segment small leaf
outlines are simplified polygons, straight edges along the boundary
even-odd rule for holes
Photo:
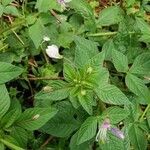
[[[30,109],[26,109],[16,122],[16,125],[23,128],[31,131],[39,129],[41,127],[50,119],[57,113],[57,110],[54,108],[28,108]]]
[[[84,143],[84,142],[89,140],[95,136],[97,128],[97,118],[95,117],[90,117],[87,119],[86,120],[81,126],[78,132],[77,143],[78,145]]]
[[[118,72],[127,72],[128,70],[128,60],[127,56],[126,56],[122,53],[116,50],[113,50],[112,55],[113,62],[115,67]]]
[[[130,104],[130,102],[126,96],[120,91],[120,89],[113,85],[107,84],[103,85],[100,86],[100,87],[95,90],[98,97],[104,102],[110,104],[121,105],[125,105]]]
[[[5,6],[4,13],[7,14],[15,16],[19,16],[20,15],[17,8],[14,6],[7,6],[6,8]]]

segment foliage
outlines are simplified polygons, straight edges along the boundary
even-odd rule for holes
[[[132,149],[137,150],[145,150],[150,148],[150,136],[149,134],[150,124],[150,32],[149,1],[131,0],[110,1],[88,0],[33,0],[29,1],[17,0],[1,0],[0,3],[0,150],[10,149],[15,150],[31,149],[35,150],[39,149],[43,150],[56,149],[87,150],[95,149],[108,150],[121,149],[128,150]],[[110,131],[110,127],[118,129],[123,135],[121,139]],[[108,130],[103,130],[106,119],[110,121]],[[100,141],[106,132],[107,132],[105,141]],[[46,50],[51,51],[52,55],[47,55]],[[98,141],[95,138],[100,134]],[[53,47],[59,51],[54,51]]]

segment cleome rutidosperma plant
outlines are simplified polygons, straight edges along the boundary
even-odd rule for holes
[[[150,137],[149,133],[150,129],[150,35],[149,2],[146,0],[141,1],[131,0],[120,0],[116,1],[100,0],[33,0],[29,1],[25,0],[1,0],[0,3],[0,103],[0,150],[48,150],[50,149],[73,150],[147,150],[150,146]]]

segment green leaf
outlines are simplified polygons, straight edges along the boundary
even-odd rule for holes
[[[111,61],[112,56],[112,52],[115,48],[114,43],[112,39],[108,39],[110,40],[107,40],[104,44],[102,48],[102,50],[105,54],[105,60],[110,60]]]
[[[0,4],[0,18],[3,14],[4,9],[3,5]]]
[[[141,31],[141,32],[145,34],[149,34],[150,36],[150,25],[143,20],[145,19],[140,18],[136,18],[136,22],[138,27]]]
[[[103,114],[105,116],[108,116],[110,119],[112,124],[116,124],[125,119],[129,114],[129,112],[125,109],[115,106],[111,107],[110,106],[107,110],[106,108],[106,112],[105,110]]]
[[[5,150],[5,147],[3,143],[0,143],[0,150]]]
[[[97,118],[95,117],[90,117],[87,119],[86,120],[81,126],[78,132],[77,143],[78,145],[84,143],[84,142],[89,140],[95,136],[97,128]]]
[[[113,85],[107,84],[103,85],[102,85],[95,90],[98,97],[104,102],[109,104],[122,105],[130,104],[130,102],[126,96],[121,92],[123,91],[120,91],[120,89]]]
[[[17,8],[14,6],[7,6],[6,8],[5,6],[4,13],[7,14],[15,16],[19,16],[20,15]]]
[[[72,137],[70,141],[69,148],[70,146],[70,150],[89,150],[89,143],[87,142],[83,143],[79,145],[77,145],[77,141],[78,133],[77,131]]]
[[[0,84],[2,84],[11,80],[14,78],[15,78],[20,75],[23,71],[23,69],[21,69],[21,68],[8,63],[2,62],[0,62]]]
[[[57,2],[57,0],[37,0],[36,6],[35,6],[38,10],[40,12],[46,12],[51,9],[55,9],[59,11],[60,11],[61,7],[60,6]]]
[[[84,21],[85,26],[91,31],[95,31],[96,29],[95,17],[92,9],[88,2],[85,0],[71,0],[71,2],[69,4],[70,7],[75,10],[75,12],[79,13],[82,17],[84,17],[85,20]]]
[[[150,42],[149,38],[150,40],[150,25],[143,20],[145,19],[140,18],[136,18],[136,22],[139,29],[140,29],[142,34],[140,40],[146,42]]]
[[[72,81],[77,78],[77,73],[78,71],[72,63],[71,65],[71,61],[69,64],[68,60],[66,63],[64,63],[63,73],[66,81],[70,82],[74,82]]]
[[[33,42],[37,50],[40,45],[43,39],[43,38],[46,34],[46,32],[44,26],[41,21],[42,20],[38,19],[35,24],[30,27],[29,28],[29,35]]]
[[[125,81],[126,84],[129,89],[136,95],[140,97],[142,97],[149,102],[150,102],[150,92],[146,86],[145,85],[143,81],[144,80],[142,80],[139,78],[130,73],[129,72],[126,76]]]
[[[55,89],[49,92],[43,92],[43,91],[36,94],[35,97],[36,101],[42,100],[47,101],[57,101],[65,99],[69,96],[70,87],[60,87],[59,89]]]
[[[2,5],[6,5],[5,6],[9,4],[15,0],[2,0]]]
[[[129,136],[131,141],[131,145],[132,144],[134,149],[139,150],[146,150],[147,148],[147,144],[146,135],[144,135],[144,132],[135,124],[133,124],[130,128],[129,132]]]
[[[113,62],[115,67],[118,72],[127,72],[128,70],[128,60],[127,56],[126,56],[122,53],[116,50],[113,50],[112,55]]]
[[[129,150],[131,149],[127,149],[126,144],[124,141],[125,140],[122,140],[115,136],[109,132],[107,133],[107,137],[109,140],[109,142],[106,141],[105,143],[99,143],[99,146],[101,150]]]
[[[123,18],[122,14],[123,14],[121,9],[119,7],[115,6],[111,6],[111,7],[106,8],[101,11],[99,16],[98,21],[98,23],[97,21],[98,25],[105,26],[107,26],[119,23],[122,19]]]
[[[18,108],[14,108],[16,109],[13,109],[9,111],[5,114],[1,120],[1,124],[3,127],[4,128],[9,128],[18,118],[20,114],[20,110]]]
[[[94,42],[81,37],[76,37],[75,40],[76,45],[75,58],[75,63],[77,66],[78,67],[82,67],[86,65],[92,57],[96,55],[97,53],[98,55],[98,47],[97,49],[98,44]]]
[[[49,120],[57,113],[57,110],[54,108],[28,108],[30,109],[26,109],[19,118],[16,122],[16,125],[23,128],[31,131],[39,129],[41,127]]]
[[[47,133],[57,137],[66,137],[68,136],[79,127],[79,123],[74,117],[74,111],[75,111],[74,109],[69,102],[65,101],[61,102],[60,102],[56,104],[56,108],[59,110],[57,114],[43,126],[40,130],[41,131],[45,133]]]
[[[148,53],[143,53],[137,57],[136,58],[133,63],[133,64],[130,69],[129,71],[134,74],[145,75],[150,75],[150,53],[146,52]]]
[[[84,90],[82,91],[81,89],[81,94],[78,95],[78,98],[79,102],[86,111],[91,115],[93,111],[92,108],[93,105],[94,107],[94,103],[93,94],[91,92]],[[82,95],[82,92],[85,92],[85,95]]]
[[[0,138],[0,142],[1,142],[5,145],[11,149],[18,150],[24,150],[24,149],[15,145],[9,141],[11,139],[5,139],[7,140],[1,139]]]
[[[20,147],[25,148],[26,150],[28,139],[28,134],[26,130],[20,127],[13,127],[11,131],[11,137],[12,137],[16,140]]]
[[[8,110],[10,106],[10,100],[8,92],[5,86],[6,85],[0,85],[0,120]]]

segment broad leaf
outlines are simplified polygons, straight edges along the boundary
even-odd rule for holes
[[[89,150],[89,145],[91,145],[87,142],[85,142],[79,145],[77,145],[77,141],[78,133],[77,131],[72,137],[70,141],[69,148],[70,146],[70,150]]]
[[[75,63],[78,67],[82,67],[86,65],[92,57],[96,55],[97,53],[98,55],[98,47],[97,49],[98,44],[92,41],[88,40],[84,38],[78,37],[76,37],[75,40],[76,45],[75,58]]]
[[[128,60],[127,56],[126,56],[122,53],[116,50],[113,50],[112,55],[113,62],[115,67],[118,72],[127,72],[128,70]]]
[[[4,9],[3,5],[0,4],[0,18],[2,16]]]
[[[82,95],[82,91],[81,89],[81,94],[78,95],[78,98],[79,102],[86,111],[91,115],[93,111],[92,108],[93,105],[94,107],[94,103],[93,94],[91,92],[82,90],[85,92],[85,95]]]
[[[74,109],[69,102],[63,101],[64,102],[57,103],[56,108],[58,109],[58,113],[42,127],[40,130],[41,131],[45,133],[47,133],[57,137],[66,137],[68,136],[79,127],[79,123],[78,122],[74,117]]]
[[[146,150],[147,148],[147,144],[146,135],[144,135],[144,132],[135,124],[133,124],[130,128],[129,132],[129,136],[131,141],[132,146],[133,144],[134,149],[139,150]]]
[[[140,97],[142,97],[149,102],[150,102],[150,92],[146,86],[145,85],[143,81],[144,80],[142,80],[139,78],[130,73],[129,72],[126,76],[125,81],[126,84],[129,89],[136,95]]]
[[[38,19],[35,24],[30,27],[29,28],[29,35],[33,42],[36,48],[37,50],[42,42],[43,38],[46,34],[46,32],[44,26],[41,21],[42,20]]]
[[[122,17],[123,12],[122,11],[119,7],[115,6],[111,6],[111,7],[106,8],[101,11],[98,19],[98,25],[105,26],[107,26],[119,23],[122,19],[123,15]]]
[[[110,106],[107,110],[106,108],[106,112],[105,110],[103,114],[105,116],[108,116],[110,119],[112,124],[116,124],[123,120],[124,119],[129,115],[129,112],[125,109],[115,106],[111,107]]]
[[[10,106],[10,100],[8,92],[5,86],[6,85],[0,85],[0,120],[8,110]]]
[[[57,110],[54,108],[28,108],[30,109],[26,109],[19,118],[16,122],[16,125],[25,129],[30,130],[30,131],[39,129],[41,127],[49,120],[57,113]]]
[[[146,52],[148,53],[143,53],[137,57],[136,58],[134,61],[134,62],[131,68],[130,67],[130,72],[134,74],[145,75],[150,75],[150,53]]]
[[[37,102],[40,101],[56,101],[65,99],[69,96],[70,88],[70,87],[66,82],[62,81],[58,81],[58,82],[53,83],[55,84],[51,83],[50,86],[51,84],[50,89],[51,90],[46,91],[42,91],[36,94],[35,97],[35,98]]]
[[[97,128],[97,118],[95,117],[90,117],[87,119],[86,120],[81,126],[81,127],[78,132],[77,143],[78,144],[84,143],[84,142],[89,140],[95,136]]]
[[[57,1],[58,0],[37,0],[36,6],[35,6],[38,10],[40,12],[46,12],[51,9],[55,9],[59,11],[61,8]]]
[[[18,142],[19,146],[25,148],[26,150],[28,139],[28,132],[24,129],[20,127],[13,127],[11,133],[11,137],[12,137]]]
[[[11,80],[15,78],[20,75],[23,71],[23,69],[21,69],[21,68],[8,63],[2,62],[0,62],[0,84],[2,84]]]
[[[129,100],[128,99],[121,91],[121,90],[116,87],[116,86],[108,84],[104,84],[106,85],[101,85],[95,90],[97,95],[100,99],[101,100],[106,103],[110,104],[121,105],[125,105],[130,104]]]

